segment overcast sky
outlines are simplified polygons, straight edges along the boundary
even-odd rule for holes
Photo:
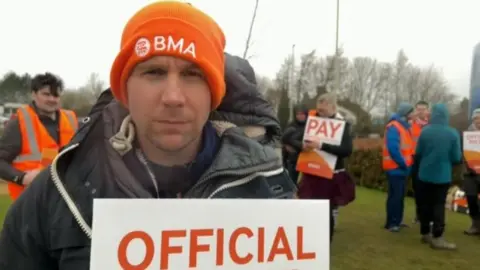
[[[97,72],[107,83],[111,64],[119,48],[120,36],[125,23],[136,10],[153,0],[118,1],[110,0],[85,0],[81,1],[65,0],[1,0],[0,5],[0,75],[10,70],[22,73],[54,72],[62,77],[69,88],[83,85],[91,72]],[[473,46],[480,41],[479,18],[480,0],[340,0],[340,42],[348,56],[371,56],[383,61],[393,61],[398,50],[403,48],[411,61],[421,66],[434,65],[442,69],[453,90],[459,94],[466,95],[468,91]],[[292,44],[296,44],[295,51],[296,56],[316,48],[318,56],[334,53],[336,0],[260,0],[257,23],[254,31],[251,63],[259,74],[273,77],[286,56],[291,53]],[[255,0],[191,0],[190,2],[215,18],[226,34],[228,52],[242,55]]]

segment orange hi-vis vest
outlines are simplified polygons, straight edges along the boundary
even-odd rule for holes
[[[59,149],[69,143],[69,142],[74,135],[78,127],[78,121],[74,112],[67,110],[60,110],[59,115],[59,144],[50,135],[42,123],[34,109],[30,106],[25,106],[17,109],[17,117],[19,124],[21,134],[22,148],[20,153],[13,162],[12,166],[17,169],[25,172],[36,169],[41,169],[47,167],[53,160],[58,153]],[[16,200],[24,190],[24,186],[18,185],[14,183],[8,183],[8,188],[11,199]]]
[[[393,121],[386,125],[386,129],[392,125],[398,130],[400,137],[400,150],[401,154],[404,159],[407,166],[411,166],[413,164],[414,146],[414,141],[411,134],[409,129],[406,128],[397,121]],[[396,169],[400,166],[392,159],[388,150],[387,146],[386,135],[384,138],[383,149],[382,158],[383,156],[382,164],[383,170],[387,171]]]
[[[411,133],[412,138],[414,142],[414,148],[413,146],[414,151],[415,151],[418,140],[419,139],[422,128],[422,126],[417,123],[415,122],[417,121],[413,121],[411,125],[410,131]]]

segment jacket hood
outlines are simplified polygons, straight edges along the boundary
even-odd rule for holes
[[[412,112],[413,112],[414,108],[411,104],[405,102],[401,102],[403,103],[400,103],[396,113],[398,115],[401,117],[405,117]]]
[[[302,112],[306,114],[307,115],[308,115],[308,111],[309,111],[307,106],[301,104],[299,105],[295,105],[292,110],[293,115],[294,115],[299,112]]]
[[[294,120],[293,121],[297,124],[305,124],[306,121],[298,121],[296,118],[296,114],[300,112],[302,112],[306,115],[304,116],[308,116],[308,110],[307,106],[303,105],[295,105],[292,110]]]
[[[449,121],[449,113],[447,107],[444,105],[446,104],[435,104],[432,108],[431,116],[430,120],[430,124],[437,124],[444,125],[448,125]]]
[[[393,113],[388,122],[395,121],[399,122],[400,123],[406,128],[410,128],[410,126],[409,122],[408,122],[406,117],[403,117],[397,114],[397,113]]]
[[[263,96],[258,90],[254,70],[248,61],[242,58],[225,53],[225,72],[226,94],[222,102],[218,108],[211,113],[210,119],[218,121],[227,121],[241,127],[250,126],[257,126],[265,128],[266,136],[271,140],[278,142],[281,134],[280,125],[273,107]]]

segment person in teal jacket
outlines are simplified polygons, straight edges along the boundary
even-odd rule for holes
[[[420,228],[423,242],[430,244],[432,248],[445,249],[456,249],[456,245],[446,241],[443,237],[445,225],[445,206],[446,198],[452,179],[452,169],[453,165],[461,163],[462,159],[461,143],[459,134],[455,129],[449,126],[449,113],[447,107],[443,104],[435,104],[432,109],[430,123],[422,131],[417,144],[414,169],[418,171],[418,177],[416,198],[419,205],[420,223]],[[429,225],[433,220],[433,226]]]

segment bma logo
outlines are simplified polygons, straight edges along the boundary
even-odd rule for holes
[[[135,52],[138,57],[144,57],[149,53],[151,46],[150,42],[148,39],[144,38],[140,38],[136,43],[135,48]]]

